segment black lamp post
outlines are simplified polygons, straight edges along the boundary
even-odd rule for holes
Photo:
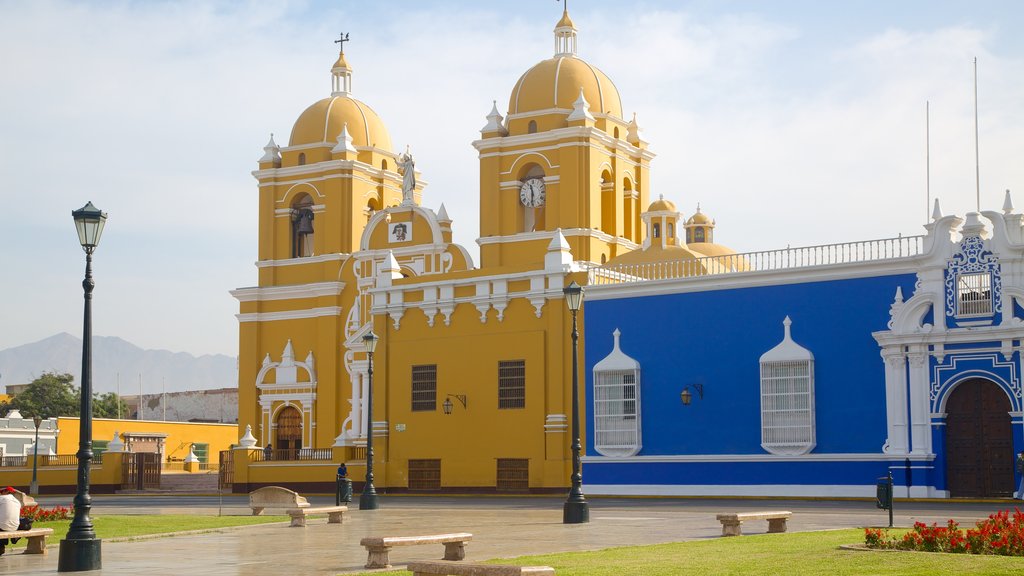
[[[101,569],[101,540],[97,538],[89,515],[91,510],[91,497],[89,493],[90,464],[93,457],[92,446],[91,318],[91,302],[94,285],[91,268],[92,254],[98,245],[107,216],[90,202],[82,208],[72,212],[79,237],[80,243],[86,254],[86,264],[85,277],[82,284],[84,292],[84,313],[81,385],[80,424],[80,437],[78,459],[77,491],[74,500],[74,516],[67,535],[60,543],[58,565],[58,571],[63,572],[97,570]]]
[[[377,496],[373,483],[373,461],[374,457],[373,448],[373,418],[372,414],[373,404],[373,355],[379,338],[372,331],[363,336],[363,341],[368,357],[368,367],[367,420],[367,431],[366,476],[364,486],[360,497],[359,510],[374,510],[379,508]]]
[[[573,280],[563,291],[568,307],[572,314],[572,436],[573,467],[570,492],[563,508],[563,523],[570,524],[589,522],[589,509],[582,490],[581,449],[579,418],[578,365],[578,343],[577,314],[581,307],[583,298],[583,289]]]
[[[37,469],[39,433],[39,428],[43,419],[39,415],[33,417],[33,422],[35,426],[35,441],[34,446],[33,473],[30,488],[30,495],[34,496],[38,496],[38,484]]]

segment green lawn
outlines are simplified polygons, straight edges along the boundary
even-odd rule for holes
[[[870,552],[839,550],[839,544],[863,543],[863,531],[858,529],[784,534],[768,534],[636,547],[624,547],[591,552],[578,552],[524,557],[488,563],[553,566],[559,576],[670,576],[696,574],[754,574],[817,575],[888,574],[911,575],[960,574],[1021,574],[1024,569],[1024,558],[1020,558],[903,552]],[[388,576],[410,574],[405,571],[388,572]]]
[[[212,530],[229,527],[288,521],[288,516],[206,516],[184,515],[93,515],[92,519],[97,536],[102,539],[127,538],[156,534],[163,534],[186,531],[201,530]],[[63,520],[52,522],[36,522],[33,528],[52,528],[55,533],[46,539],[48,544],[59,542],[67,534],[71,520]],[[14,547],[22,547],[26,545],[26,541],[22,540]]]

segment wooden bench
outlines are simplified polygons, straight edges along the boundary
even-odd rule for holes
[[[0,540],[15,538],[27,538],[27,548],[24,554],[46,554],[46,537],[53,535],[53,529],[49,528],[34,528],[34,529],[18,531],[0,532]]]
[[[479,564],[456,562],[413,562],[408,564],[407,570],[413,573],[413,576],[513,576],[527,575],[536,576],[552,576],[556,573],[553,568],[545,566],[524,566],[502,565]]]
[[[291,518],[291,527],[304,527],[306,524],[306,517],[311,515],[328,514],[328,523],[342,523],[343,519],[343,513],[348,510],[347,506],[331,506],[327,507],[321,507],[315,508],[309,507],[292,509],[286,510]]]
[[[274,486],[268,486],[256,490],[249,493],[250,503],[252,510],[252,515],[261,515],[266,508],[281,508],[289,510],[293,509],[308,508],[310,506],[307,500],[295,492],[282,487]]]
[[[761,512],[718,514],[717,519],[722,523],[722,536],[741,536],[741,524],[746,520],[768,520],[769,524],[768,533],[779,533],[786,532],[787,528],[787,520],[792,516],[792,512],[788,511],[763,511]]]
[[[368,559],[365,567],[369,569],[380,568],[390,568],[389,552],[393,546],[407,546],[425,544],[444,544],[445,548],[444,560],[459,561],[465,559],[465,543],[472,539],[472,533],[454,533],[438,535],[395,537],[373,537],[363,538],[359,543],[368,550]]]

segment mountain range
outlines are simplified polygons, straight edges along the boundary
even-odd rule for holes
[[[116,391],[120,380],[120,393],[126,396],[140,393],[140,377],[144,394],[162,393],[165,383],[167,392],[237,387],[236,358],[225,355],[205,355],[197,357],[187,353],[143,349],[118,337],[93,336],[93,391],[102,393]],[[0,392],[6,385],[27,384],[44,372],[69,372],[75,376],[75,384],[80,385],[82,350],[82,339],[67,333],[61,333],[36,342],[0,350]]]

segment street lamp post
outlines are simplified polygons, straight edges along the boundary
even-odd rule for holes
[[[80,436],[78,458],[77,490],[74,500],[74,516],[65,539],[60,541],[58,568],[59,572],[101,570],[101,541],[96,536],[90,516],[91,498],[89,491],[90,464],[93,457],[92,442],[91,321],[91,303],[94,284],[91,268],[92,254],[98,245],[107,216],[90,202],[82,208],[72,212],[81,245],[86,254],[86,264],[85,277],[82,284],[84,292],[84,309],[80,417]]]
[[[359,503],[359,510],[374,510],[379,508],[377,496],[373,483],[373,462],[374,458],[373,445],[373,417],[372,413],[373,405],[373,355],[379,338],[372,331],[363,336],[363,341],[368,357],[367,428],[366,476]]]
[[[563,524],[589,523],[589,509],[582,490],[581,449],[579,417],[578,364],[578,343],[577,314],[581,307],[583,298],[583,289],[573,280],[563,291],[568,307],[572,314],[572,436],[573,466],[570,491],[563,507]]]
[[[39,492],[37,471],[38,465],[37,463],[38,457],[39,428],[43,419],[37,415],[32,419],[35,426],[35,441],[34,446],[33,473],[30,488],[30,495],[37,496]]]

